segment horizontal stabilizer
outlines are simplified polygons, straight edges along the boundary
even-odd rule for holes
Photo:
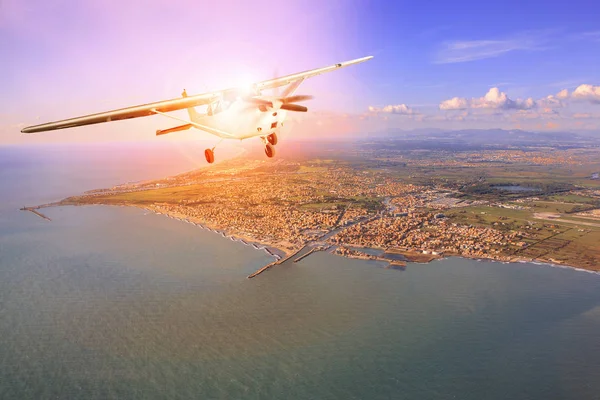
[[[174,132],[186,130],[191,128],[192,126],[192,124],[187,124],[163,130],[157,130],[156,132],[156,136],[163,135]]]

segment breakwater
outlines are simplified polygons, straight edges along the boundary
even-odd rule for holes
[[[247,278],[249,279],[253,278],[258,275],[276,265],[282,264],[294,257],[304,250],[307,246],[306,244],[299,249],[286,257],[282,259],[278,260],[266,265],[248,276]]]
[[[37,207],[24,207],[19,210],[23,211],[27,211],[31,212],[45,220],[51,221],[51,219],[45,215],[38,211],[37,212]]]

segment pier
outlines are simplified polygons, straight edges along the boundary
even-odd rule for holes
[[[315,247],[308,252],[300,256],[293,260],[294,263],[296,263],[300,261],[311,254],[316,251],[318,251],[318,249],[319,248]]]
[[[271,263],[266,265],[253,273],[247,276],[248,279],[250,279],[258,275],[267,270],[275,265],[279,264],[279,261],[275,261]]]
[[[51,219],[38,211],[36,207],[24,207],[19,210],[24,211],[29,211],[42,218],[46,220],[51,221]]]
[[[282,264],[287,261],[289,260],[298,254],[307,247],[307,243],[305,245],[285,258],[278,260],[266,265],[248,276],[247,278],[250,279],[258,275],[272,267],[276,265]]]
[[[321,245],[323,246],[318,246],[314,247],[308,252],[296,258],[293,262],[296,263],[307,257],[315,252],[328,250],[331,246]]]

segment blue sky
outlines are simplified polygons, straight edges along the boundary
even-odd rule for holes
[[[313,79],[303,85],[301,92],[315,95],[310,114],[298,121],[298,134],[342,133],[435,127],[454,129],[499,127],[507,129],[558,130],[599,129],[600,121],[600,4],[593,1],[424,2],[343,0],[294,2],[225,0],[221,1],[120,1],[118,7],[101,0],[5,0],[0,3],[0,88],[0,143],[33,143],[51,141],[153,140],[153,131],[171,124],[158,117],[81,128],[24,138],[19,131],[23,126],[178,96],[184,87],[192,94],[321,66],[366,55],[376,56],[371,62]]]
[[[563,84],[598,82],[600,71],[598,67],[600,44],[600,4],[592,1],[583,2],[519,1],[488,2],[484,1],[444,2],[389,2],[378,7],[366,7],[368,18],[363,19],[362,29],[366,32],[361,45],[381,43],[381,47],[376,50],[378,57],[377,81],[382,85],[386,82],[394,82],[382,94],[387,102],[398,101],[397,94],[406,95],[407,102],[424,103],[439,103],[441,97],[465,96],[470,97],[481,96],[483,90],[496,85],[513,91],[516,96],[546,96],[556,87],[563,90]],[[455,44],[473,45],[479,42],[480,46],[460,51],[451,49]],[[367,20],[379,22],[369,28]]]

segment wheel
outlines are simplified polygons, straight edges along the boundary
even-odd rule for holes
[[[276,133],[272,133],[267,136],[267,140],[270,144],[274,146],[275,145],[278,143],[278,138]]]
[[[265,153],[267,156],[267,157],[271,158],[275,156],[275,150],[274,146],[269,143],[267,143],[265,147]]]
[[[213,150],[209,149],[206,149],[205,151],[205,155],[206,161],[210,164],[212,164],[214,161],[214,154]]]

